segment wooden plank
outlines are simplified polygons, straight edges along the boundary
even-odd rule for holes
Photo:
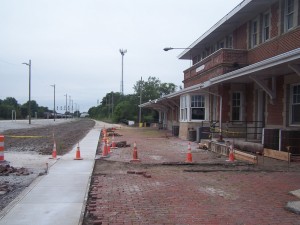
[[[243,152],[236,150],[234,150],[234,157],[239,160],[242,160],[254,163],[257,163],[257,156]]]
[[[264,156],[277,159],[285,161],[289,161],[291,153],[281,151],[270,149],[264,148],[264,153],[263,151]]]

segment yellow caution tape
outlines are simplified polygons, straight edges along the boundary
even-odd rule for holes
[[[46,138],[51,136],[21,136],[9,135],[5,135],[5,137],[18,138]]]

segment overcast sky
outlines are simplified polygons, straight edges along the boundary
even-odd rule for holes
[[[14,96],[20,105],[28,101],[28,66],[21,64],[25,62],[32,61],[31,99],[36,101],[41,106],[45,106],[53,110],[53,89],[52,84],[56,84],[56,106],[65,106],[66,99],[65,95],[71,96],[75,108],[75,103],[79,105],[81,112],[86,111],[91,107],[97,105],[97,100],[101,101],[107,92],[120,92],[121,76],[121,55],[118,49],[127,49],[124,59],[124,94],[133,94],[133,85],[142,77],[146,79],[150,76],[155,76],[163,82],[171,82],[177,85],[182,85],[183,71],[189,67],[190,62],[176,58],[182,50],[163,51],[163,47],[187,47],[242,1],[240,0],[212,0],[208,1],[194,0],[80,0],[0,0],[0,7],[0,87],[0,99]]]

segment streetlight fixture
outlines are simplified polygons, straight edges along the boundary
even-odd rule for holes
[[[126,49],[122,50],[124,49],[119,49],[120,52],[122,56],[122,71],[121,86],[121,94],[124,95],[124,90],[123,75],[123,59],[126,52],[127,54],[127,50]]]
[[[56,117],[55,104],[55,84],[53,85],[49,85],[53,87],[54,87],[54,111],[53,109],[54,117],[54,122]]]
[[[194,49],[192,48],[176,48],[170,47],[166,47],[162,50],[167,51],[175,49],[185,49],[183,50],[188,49]]]
[[[29,60],[29,63],[21,63],[28,66],[29,68],[29,95],[28,108],[29,124],[31,124],[31,60]]]

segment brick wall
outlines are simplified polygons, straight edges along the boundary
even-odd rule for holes
[[[230,84],[221,84],[223,85],[219,85],[219,93],[222,97],[222,122],[225,123],[227,122],[225,121],[230,121],[230,106],[231,108],[230,99]],[[218,107],[219,109],[219,106]]]
[[[275,3],[277,4],[272,5],[271,10],[271,24],[270,37],[273,38],[278,36],[279,34],[279,23],[280,19],[279,10],[279,3]]]
[[[248,51],[248,60],[249,64],[251,64],[270,58],[275,56],[292,50],[298,48],[300,48],[300,27],[298,27],[298,28],[288,32],[272,40],[260,45],[257,47]]]
[[[233,32],[233,45],[234,49],[246,49],[248,48],[247,41],[247,23],[245,23]]]

